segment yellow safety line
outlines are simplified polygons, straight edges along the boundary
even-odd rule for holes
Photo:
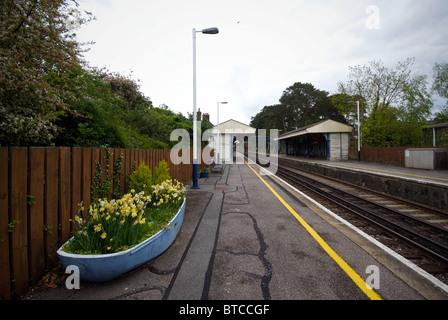
[[[252,167],[244,160],[246,164],[270,190],[288,210],[300,223],[317,242],[327,253],[355,283],[371,300],[382,300],[380,296],[356,273],[356,271],[351,268],[319,235],[297,212],[274,190]]]

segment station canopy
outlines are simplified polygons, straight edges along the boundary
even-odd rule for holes
[[[312,134],[341,133],[351,133],[354,127],[332,120],[324,120],[311,125],[306,126],[283,134],[278,137],[278,140],[282,140],[299,136],[308,134]]]

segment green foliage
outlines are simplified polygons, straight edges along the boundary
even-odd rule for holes
[[[158,185],[168,180],[171,180],[169,173],[168,163],[163,160],[159,162],[158,166],[154,168],[154,172],[152,175],[149,166],[144,163],[140,164],[137,170],[134,171],[130,176],[130,188],[138,193],[144,191],[146,194],[152,192],[152,188],[154,185]]]
[[[149,194],[142,192],[125,194],[122,198],[109,201],[105,200],[92,204],[86,211],[81,202],[79,213],[74,220],[74,235],[72,240],[63,247],[63,251],[79,254],[104,254],[122,251],[136,245],[166,227],[169,222],[178,211],[185,197],[185,189],[182,183],[165,182],[152,188]]]
[[[169,174],[169,170],[167,162],[166,162],[162,160],[162,161],[159,162],[158,167],[155,168],[152,180],[153,185],[161,184],[163,182],[167,180],[170,180],[171,178]]]
[[[440,63],[436,63],[433,68],[434,72],[434,75],[433,90],[438,93],[438,95],[447,99],[448,99],[448,63],[444,62]]]
[[[434,119],[436,123],[443,123],[448,122],[448,63],[444,62],[440,63],[436,63],[434,66],[434,80],[432,88],[440,97],[447,99],[446,103],[442,110],[435,114],[435,119]]]
[[[158,108],[153,107],[151,101],[140,90],[140,84],[130,76],[126,76],[88,67],[82,59],[82,46],[76,40],[75,29],[70,29],[70,10],[79,6],[75,0],[47,0],[43,1],[25,0],[4,0],[0,5],[0,145],[21,146],[46,145],[94,147],[143,148],[147,149],[168,148],[173,144],[169,140],[171,131],[177,128],[183,128],[192,133],[192,124],[184,115],[174,113],[165,106]],[[92,19],[90,13],[78,11],[82,14],[80,25]]]
[[[144,163],[141,163],[136,171],[133,172],[130,176],[130,183],[129,187],[137,193],[138,193],[144,190],[145,194],[150,194],[152,190],[153,179],[152,176],[149,166]]]
[[[357,105],[357,101],[359,101],[360,107],[360,121],[363,122],[366,116],[366,103],[365,99],[361,96],[357,95],[352,96],[345,93],[335,94],[330,96],[330,101],[333,106],[336,107],[340,114],[345,117],[346,122],[350,125],[355,126],[357,122],[358,114]]]
[[[278,129],[283,133],[323,120],[332,119],[336,121],[345,122],[344,117],[340,114],[335,106],[331,104],[329,97],[327,92],[315,88],[312,84],[297,82],[286,89],[280,99],[280,104],[270,106],[266,106],[254,117],[252,117],[250,125],[258,129]]]
[[[95,161],[95,168],[96,168],[94,177],[93,182],[91,186],[91,198],[94,202],[100,199],[106,199],[110,198],[110,192],[113,199],[117,199],[121,197],[121,190],[120,177],[122,174],[121,170],[122,168],[122,162],[124,158],[123,154],[120,154],[115,164],[112,179],[109,177],[110,161],[112,154],[108,148],[104,157],[105,161],[105,172],[103,172],[101,163],[99,161]]]
[[[415,58],[409,58],[399,62],[394,68],[385,67],[381,60],[370,61],[367,65],[349,67],[348,81],[339,83],[339,94],[333,96],[332,101],[347,118],[353,118],[353,112],[345,100],[361,100],[361,119],[362,143],[366,146],[376,146],[393,145],[397,146],[420,145],[422,134],[421,130],[430,115],[433,103],[430,94],[425,76],[413,74],[411,69],[414,63]]]
[[[13,232],[15,225],[21,224],[20,223],[20,221],[16,220],[14,220],[9,223],[8,224],[8,232],[11,233]]]
[[[66,101],[61,97],[70,97],[75,100],[70,91],[70,74],[79,69],[81,64],[80,53],[80,45],[74,40],[75,34],[69,32],[66,22],[69,17],[68,10],[70,1],[60,0],[33,1],[5,0],[0,2],[0,120],[0,145],[48,145],[57,133],[58,129],[54,122],[60,115],[68,112]]]

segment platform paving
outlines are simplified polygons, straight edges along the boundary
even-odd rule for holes
[[[279,155],[279,157],[283,157],[293,159],[300,161],[306,161],[315,162],[323,165],[354,170],[369,172],[373,174],[396,177],[404,179],[437,184],[448,186],[448,170],[430,170],[411,168],[389,164],[364,161],[349,160],[345,161],[332,161],[302,158],[304,157],[298,157]]]
[[[221,174],[211,174],[209,178],[199,180],[199,189],[187,191],[187,202],[184,223],[176,240],[166,252],[138,269],[106,283],[91,283],[82,281],[80,290],[68,290],[62,285],[55,289],[42,291],[36,288],[23,299],[46,300],[80,300],[103,299],[128,300],[344,300],[367,300],[366,295],[322,248],[266,186],[247,164],[225,165]],[[361,236],[330,216],[320,207],[288,187],[269,177],[262,176],[278,195],[292,207],[353,270],[366,280],[369,275],[366,271],[370,265],[379,269],[379,289],[374,289],[382,299],[401,300],[443,299],[448,297],[447,293]]]

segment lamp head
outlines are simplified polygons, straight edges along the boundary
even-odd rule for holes
[[[219,32],[218,28],[214,27],[210,28],[204,29],[202,31],[203,34],[218,34]]]

